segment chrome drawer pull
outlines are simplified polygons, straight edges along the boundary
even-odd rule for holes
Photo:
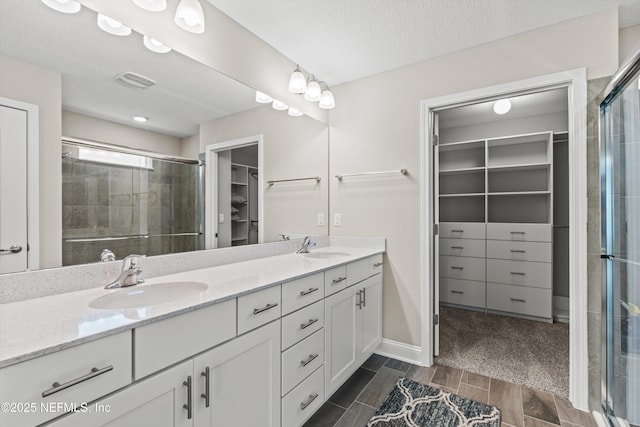
[[[333,279],[332,282],[332,284],[336,284],[341,282],[347,279],[346,277],[338,277],[337,279]]]
[[[205,392],[201,394],[201,398],[205,398],[205,407],[210,407],[210,367],[207,366],[204,372],[201,372],[201,377],[202,375],[205,379]]]
[[[464,292],[463,291],[451,290],[451,293],[458,294],[464,294]]]
[[[510,272],[510,274],[515,275],[525,276],[526,274],[522,272]]]
[[[462,246],[451,246],[451,249],[457,249],[462,250],[465,248]]]
[[[527,232],[519,231],[511,231],[510,233],[512,234],[525,235],[526,233]]]
[[[523,299],[511,298],[511,301],[524,303],[527,301]]]
[[[373,267],[379,267],[383,265],[383,263],[381,262],[377,262],[379,263],[375,263],[374,262]]]
[[[512,249],[511,252],[514,253],[526,253],[526,251],[524,250],[516,250]]]
[[[305,329],[310,326],[319,321],[319,318],[314,318],[316,319],[309,319],[309,321],[300,325],[300,329]]]
[[[300,292],[300,296],[305,296],[314,292],[318,291],[320,289],[318,288],[309,288],[308,290]]]
[[[358,303],[357,301],[356,306],[360,309],[362,309],[363,304],[362,301],[362,291],[357,291],[358,299]]]
[[[451,232],[454,233],[461,233],[465,230],[456,229],[452,229]]]
[[[319,354],[311,354],[308,359],[300,362],[301,366],[304,367],[305,367],[319,356]]]
[[[41,393],[43,398],[51,395],[71,387],[88,380],[108,372],[114,369],[113,364],[100,369],[93,367],[90,373],[87,374],[62,384],[58,382],[54,382],[51,389],[46,390]]]
[[[456,266],[452,266],[449,268],[458,270],[462,270],[465,268]]]
[[[305,410],[319,395],[316,393],[312,393],[314,394],[309,395],[308,399],[300,404],[300,408],[301,410]]]
[[[188,419],[192,419],[192,377],[188,376],[186,381],[183,382],[183,386],[187,387],[187,403],[183,404],[183,408],[188,411],[187,412],[187,417]]]
[[[361,290],[362,294],[362,306],[365,307],[366,307],[366,288],[364,288]]]
[[[253,313],[254,315],[259,314],[266,311],[276,307],[278,306],[278,303],[269,304],[269,302],[265,307],[258,309],[259,308],[254,308]]]

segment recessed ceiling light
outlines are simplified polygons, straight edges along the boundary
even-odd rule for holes
[[[495,102],[493,108],[495,113],[501,115],[506,114],[511,108],[511,102],[507,99],[502,99]]]
[[[158,53],[169,53],[172,49],[168,47],[159,41],[145,35],[143,37],[143,43],[145,47],[153,52]]]
[[[41,0],[44,4],[54,10],[59,12],[71,14],[79,12],[81,8],[81,5],[77,1],[73,0]]]
[[[186,31],[197,34],[205,32],[205,26],[204,15],[202,7],[198,0],[181,0],[177,7],[174,19],[175,23],[181,28]]]
[[[258,91],[256,91],[256,95],[255,98],[256,102],[261,103],[271,103],[273,100],[274,99],[270,96],[262,92]]]
[[[133,116],[133,119],[138,122],[143,123],[148,121],[149,119],[147,117],[143,116],[135,115],[137,116]]]
[[[149,11],[156,12],[164,11],[167,6],[166,0],[133,0],[133,3],[141,8]]]
[[[277,110],[283,111],[288,109],[288,105],[281,101],[277,100],[273,100],[272,107]]]
[[[102,14],[98,13],[97,20],[97,24],[99,28],[108,33],[113,35],[122,36],[126,36],[130,35],[132,30],[128,27],[122,24],[121,22],[106,16]]]
[[[288,110],[288,114],[289,116],[298,117],[303,115],[304,114],[297,109],[293,107],[289,107]]]

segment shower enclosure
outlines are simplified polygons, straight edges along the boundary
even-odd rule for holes
[[[107,145],[66,138],[63,142],[62,168],[63,240],[62,244],[63,266],[109,260],[111,252],[117,260],[130,254],[156,255],[204,249],[203,220],[203,165],[195,160],[179,159]]]
[[[611,426],[640,425],[640,89],[640,50],[615,75],[607,90],[605,99],[600,106],[601,157],[600,162],[601,184],[601,256],[603,264],[602,375],[602,408],[606,419]]]

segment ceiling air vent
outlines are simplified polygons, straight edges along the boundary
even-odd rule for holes
[[[130,72],[124,72],[116,75],[114,78],[117,82],[129,87],[141,89],[145,89],[153,85],[157,82],[149,78],[136,73]]]

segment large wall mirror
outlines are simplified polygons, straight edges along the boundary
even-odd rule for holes
[[[328,229],[318,218],[328,214],[328,126],[307,116],[294,117],[255,101],[255,90],[178,52],[156,53],[145,47],[142,35],[135,32],[125,36],[111,35],[97,27],[97,13],[85,7],[75,14],[59,13],[35,0],[1,0],[0,7],[0,53],[3,65],[0,97],[37,105],[40,117],[39,180],[42,190],[38,198],[39,226],[39,269],[111,259],[107,249],[119,259],[135,251],[150,255],[280,240],[282,235],[325,235]],[[216,164],[198,165],[206,159],[216,159]],[[146,122],[135,121],[134,116],[146,118]],[[55,75],[62,80],[55,86]]]

